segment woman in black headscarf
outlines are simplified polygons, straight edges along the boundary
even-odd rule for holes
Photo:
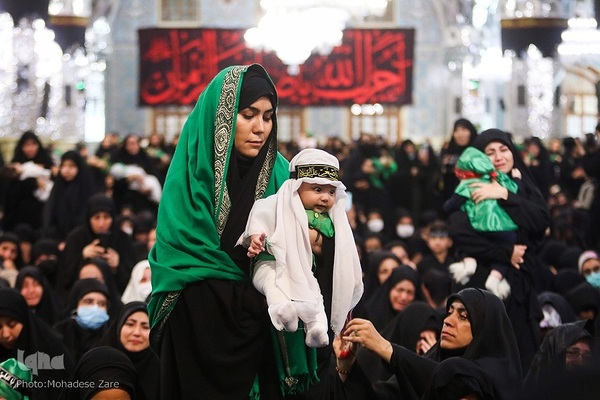
[[[90,350],[83,355],[75,367],[71,380],[74,384],[72,388],[64,388],[58,400],[88,400],[96,398],[97,394],[104,392],[101,399],[109,399],[131,400],[138,399],[135,387],[135,369],[128,357],[118,350],[108,346],[102,346]]]
[[[109,313],[111,317],[116,317],[120,312],[123,305],[121,298],[121,294],[116,284],[115,277],[111,271],[110,268],[106,262],[100,258],[96,257],[91,259],[86,259],[79,270],[78,276],[78,280],[90,278],[95,278],[107,286],[109,296],[108,299],[110,303],[110,311]]]
[[[386,327],[398,313],[402,312],[409,304],[416,300],[422,300],[420,279],[417,271],[405,265],[400,265],[393,270],[390,276],[380,287],[376,289],[371,297],[365,304],[361,313],[355,313],[354,315],[368,319],[372,322],[376,329],[380,331]]]
[[[553,169],[549,153],[539,137],[534,136],[524,141],[525,150],[524,159],[525,164],[529,169],[543,197],[547,201],[549,197],[549,192],[551,184]]]
[[[459,182],[455,174],[454,170],[456,162],[466,147],[471,146],[477,136],[477,130],[470,120],[463,118],[459,118],[454,122],[452,133],[450,140],[442,149],[440,154],[442,170],[442,181],[441,196],[442,202],[450,198]]]
[[[26,131],[20,138],[15,147],[11,164],[6,167],[13,172],[8,174],[11,178],[7,184],[6,190],[4,210],[3,227],[6,230],[12,230],[21,223],[25,223],[35,231],[41,227],[42,215],[44,206],[44,202],[35,196],[35,192],[44,185],[39,178],[33,177],[22,179],[23,175],[23,164],[31,162],[46,169],[49,175],[53,163],[52,159],[35,133],[31,131]]]
[[[490,183],[475,183],[470,197],[477,203],[488,199],[496,199],[498,203],[518,226],[516,244],[495,242],[476,233],[464,212],[454,212],[448,219],[451,234],[456,243],[460,243],[459,251],[477,260],[477,269],[466,285],[472,287],[484,287],[489,271],[489,264],[500,263],[514,266],[507,270],[505,277],[510,286],[510,295],[505,300],[506,310],[510,317],[515,334],[519,339],[518,343],[521,356],[523,370],[526,370],[541,341],[539,322],[543,316],[537,298],[537,294],[550,288],[553,277],[548,267],[541,261],[538,251],[550,221],[549,211],[542,196],[508,133],[497,129],[489,129],[479,135],[472,145],[488,156],[496,169],[509,175],[514,179],[521,177],[518,191],[513,194],[496,182]]]
[[[150,328],[146,303],[137,301],[126,303],[119,315],[112,323],[105,340],[105,344],[115,348],[124,353],[132,362],[136,371],[136,400],[159,400],[160,366],[159,359],[151,349],[149,340]]]
[[[250,210],[255,200],[274,193],[289,176],[288,163],[277,151],[277,94],[274,86],[263,66],[255,64],[250,66],[232,66],[221,71],[205,88],[183,129],[166,180],[157,219],[156,243],[148,256],[151,267],[152,296],[148,306],[152,326],[151,340],[161,361],[161,398],[196,399],[201,392],[203,397],[213,399],[247,398],[251,391],[263,398],[276,398],[281,395],[272,354],[271,326],[264,297],[253,287],[251,265],[246,249],[235,244],[244,230]]]
[[[592,371],[592,360],[594,351],[593,342],[594,327],[592,320],[581,320],[576,322],[568,323],[558,326],[548,333],[533,360],[524,382],[524,398],[549,399],[557,399],[555,391],[559,390],[563,393],[569,393],[568,397],[580,399],[577,393],[590,388],[579,387],[583,382],[584,374]],[[596,394],[600,391],[596,381]]]
[[[394,269],[402,264],[401,260],[396,255],[390,251],[384,250],[376,250],[368,254],[368,268],[365,273],[363,279],[365,288],[360,303],[364,305],[369,298],[380,288],[389,277]]]
[[[109,313],[110,307],[108,290],[104,284],[96,279],[92,278],[78,280],[72,288],[69,308],[71,315],[67,318],[57,323],[54,327],[62,336],[65,343],[77,362],[86,351],[101,345],[102,339],[108,330],[109,324]]]
[[[64,313],[60,309],[58,300],[53,289],[41,271],[37,267],[27,266],[20,270],[17,276],[15,287],[25,299],[32,312],[45,321],[48,325],[52,326],[62,318]]]
[[[90,197],[86,205],[86,220],[68,235],[64,249],[59,257],[59,267],[57,273],[57,293],[64,298],[68,298],[67,294],[77,277],[77,273],[85,260],[99,257],[107,262],[115,279],[117,287],[120,293],[124,290],[128,282],[135,257],[131,238],[124,232],[120,230],[115,222],[116,211],[114,201],[102,193],[97,193]]]
[[[0,337],[0,363],[12,357],[23,362],[28,366],[37,367],[32,371],[37,375],[36,382],[44,383],[42,388],[35,387],[30,398],[34,400],[55,400],[61,391],[47,382],[51,381],[56,382],[65,381],[69,376],[74,364],[72,355],[54,330],[42,320],[32,313],[23,297],[15,289],[0,289],[0,329],[3,333]],[[6,334],[5,329],[11,330],[11,334]]]
[[[93,177],[85,161],[77,151],[72,150],[66,152],[62,155],[58,173],[55,178],[53,187],[50,196],[45,204],[43,220],[43,236],[51,237],[60,241],[64,241],[71,230],[83,223],[86,202],[93,194],[99,191],[94,182]]]
[[[522,374],[520,358],[514,333],[503,303],[500,299],[488,291],[468,287],[449,297],[447,304],[447,315],[442,325],[440,340],[422,357],[410,350],[390,342],[377,333],[370,321],[362,319],[355,319],[350,321],[341,340],[361,345],[375,352],[385,361],[394,372],[397,383],[395,390],[403,400],[420,400],[426,392],[431,389],[435,369],[440,363],[453,357],[461,357],[477,364],[484,375],[480,384],[485,385],[488,380],[493,388],[494,399],[503,400],[520,399]],[[352,366],[353,359],[340,359],[338,352],[338,374],[350,384],[361,378],[361,368],[356,365]]]
[[[113,197],[119,211],[126,205],[132,207],[135,213],[146,209],[156,214],[157,204],[148,193],[149,188],[145,188],[143,182],[144,175],[124,176],[118,174],[113,176],[115,177],[115,181]],[[151,157],[141,145],[141,138],[134,134],[129,134],[123,140],[122,144],[111,158],[111,165],[120,164],[124,166],[136,166],[142,169],[146,175],[151,175],[157,178],[156,183],[160,185],[158,178],[158,173]],[[141,190],[134,190],[130,184],[136,179],[142,188]]]

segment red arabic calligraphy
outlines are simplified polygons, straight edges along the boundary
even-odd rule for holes
[[[226,66],[253,63],[261,63],[269,72],[278,90],[280,104],[295,106],[330,105],[349,105],[355,103],[409,104],[412,100],[412,82],[414,29],[391,29],[345,30],[342,44],[328,56],[313,55],[301,67],[298,75],[290,76],[285,65],[273,54],[256,52],[244,46],[243,30],[211,29],[143,29],[139,31],[140,55],[140,81],[139,100],[141,105],[149,106],[170,105],[193,105],[204,88],[216,73]]]

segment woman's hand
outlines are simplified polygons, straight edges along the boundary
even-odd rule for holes
[[[390,342],[381,336],[374,326],[371,321],[365,319],[355,318],[348,323],[344,332],[342,332],[343,336],[342,339],[357,344],[359,344],[374,352],[387,362],[389,363],[393,352],[392,346]]]
[[[119,253],[115,250],[111,248],[107,248],[106,250],[101,256],[107,263],[111,269],[116,270],[116,269],[119,265],[120,259]]]
[[[91,242],[91,243],[84,247],[82,251],[82,255],[84,259],[88,258],[92,258],[101,256],[105,253],[106,249],[104,247],[100,246],[100,239],[96,239]]]
[[[345,381],[355,361],[358,345],[354,343],[344,340],[341,335],[335,337],[333,343],[333,347],[334,353],[336,357],[336,369],[341,380]]]
[[[525,245],[520,245],[516,244],[513,249],[513,253],[511,258],[511,262],[514,268],[519,269],[520,269],[520,264],[524,262],[524,255],[527,248],[527,246]]]
[[[508,197],[508,190],[502,186],[496,181],[491,182],[493,183],[484,183],[478,182],[470,184],[469,187],[474,189],[471,192],[471,198],[475,203],[479,203],[484,200],[489,199],[502,199],[506,200]]]
[[[426,330],[420,333],[420,337],[417,343],[416,349],[416,353],[420,355],[424,354],[437,342],[437,338],[435,332],[430,330]]]

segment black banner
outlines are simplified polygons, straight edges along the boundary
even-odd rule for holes
[[[293,106],[342,105],[377,103],[393,105],[411,104],[412,98],[412,80],[414,37],[414,29],[345,29],[342,45],[333,49],[329,56],[312,55],[300,68],[299,73],[294,76],[288,75],[286,66],[273,54],[258,52],[246,47],[243,36],[246,30],[210,29],[139,29],[140,59],[139,103],[143,106],[193,105],[208,82],[222,69],[231,65],[262,64],[271,76],[277,88],[281,105]]]

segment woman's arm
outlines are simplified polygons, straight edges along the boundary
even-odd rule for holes
[[[527,183],[523,182],[525,189],[516,194],[509,191],[503,187],[496,181],[489,183],[474,183],[469,186],[475,189],[471,192],[471,199],[477,203],[489,199],[496,199],[498,203],[509,215],[518,226],[528,232],[528,234],[537,237],[543,235],[550,222],[550,218],[548,208],[541,195],[537,189],[527,187]]]

